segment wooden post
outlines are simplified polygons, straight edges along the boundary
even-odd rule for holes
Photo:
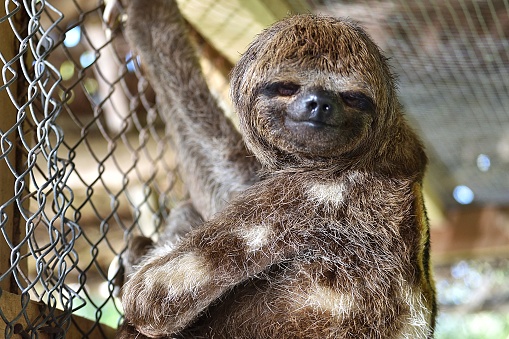
[[[21,227],[21,217],[20,212],[15,202],[5,205],[14,195],[15,182],[16,178],[8,167],[8,161],[17,171],[22,161],[22,153],[17,143],[17,132],[6,133],[16,124],[17,110],[8,95],[7,88],[17,97],[19,90],[19,78],[0,91],[0,126],[1,136],[7,137],[3,141],[0,149],[0,153],[3,157],[5,151],[11,147],[6,157],[0,160],[0,206],[4,205],[1,211],[0,220],[5,236],[0,236],[0,274],[4,273],[11,267],[10,262],[11,248],[7,244],[6,237],[14,245],[18,245],[25,235],[24,227]],[[6,62],[8,62],[14,58],[19,46],[19,41],[15,36],[7,20],[0,24],[0,52]],[[0,282],[0,290],[14,293],[18,293],[18,287],[11,274]],[[20,28],[26,14],[21,11],[15,15],[14,21]],[[14,76],[10,71],[4,72],[7,84]],[[0,18],[6,17],[6,11],[4,6],[0,6]],[[18,74],[21,74],[21,68],[18,62],[13,67]],[[26,260],[23,264],[22,270],[26,273]],[[3,78],[0,82],[0,86],[5,86]],[[0,68],[5,66],[0,60]]]

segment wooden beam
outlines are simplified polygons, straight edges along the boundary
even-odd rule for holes
[[[292,14],[299,14],[310,13],[311,9],[308,3],[304,0],[281,0],[277,1],[271,0],[259,0],[265,7],[273,13],[276,18],[280,19]]]
[[[478,207],[459,208],[448,213],[440,225],[431,229],[432,255],[434,259],[437,263],[447,263],[462,258],[485,256],[509,256],[509,207],[504,208],[492,206]]]
[[[252,12],[246,9],[244,5],[238,0],[231,1],[223,0],[216,1],[208,0],[191,0],[187,1],[179,1],[179,6],[186,20],[192,24],[196,30],[232,63],[236,63],[241,53],[246,49],[247,45],[254,37],[258,33],[267,25],[276,20],[271,13],[267,11],[263,13],[263,8],[259,8],[260,21],[257,21],[253,16]],[[256,7],[256,3],[249,6]]]
[[[184,16],[202,36],[228,59],[233,65],[258,33],[268,26],[291,13],[307,12],[305,1],[301,0],[294,2],[284,1],[254,0],[250,1],[234,0],[178,0],[179,6]]]

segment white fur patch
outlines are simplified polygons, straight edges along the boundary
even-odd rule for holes
[[[257,225],[249,228],[240,230],[240,236],[245,240],[246,244],[250,251],[255,251],[261,249],[268,241],[269,235],[271,234],[271,230],[269,226],[263,225]]]
[[[410,313],[398,337],[402,339],[421,338],[428,338],[431,331],[430,326],[431,312],[424,304],[424,296],[421,294],[414,291],[411,287],[407,286],[402,288],[402,295],[409,307]]]
[[[331,288],[318,285],[311,290],[306,301],[306,304],[315,308],[330,312],[333,316],[337,317],[352,311],[354,304],[353,298],[349,295],[339,292]]]
[[[164,256],[167,255],[172,252],[175,247],[175,244],[166,242],[159,246],[159,245],[151,249],[146,255],[147,259]]]
[[[177,296],[186,293],[193,293],[199,287],[210,281],[211,277],[207,263],[204,259],[192,252],[188,252],[181,255],[158,267],[154,267],[146,272],[145,283],[147,290],[152,286],[157,286],[162,284],[167,285],[168,291],[168,297]]]
[[[314,183],[308,188],[307,192],[309,196],[312,200],[322,204],[330,204],[336,207],[340,206],[344,200],[344,195],[346,188],[343,183]]]

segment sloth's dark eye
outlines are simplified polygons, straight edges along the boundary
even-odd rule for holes
[[[372,99],[363,93],[359,92],[344,92],[340,94],[345,105],[349,107],[363,111],[373,111],[375,107],[374,103],[373,103]]]
[[[279,85],[277,89],[279,95],[284,96],[291,96],[293,95],[299,90],[300,86],[296,84],[290,83],[283,83]]]
[[[286,97],[291,96],[297,93],[300,88],[300,85],[294,83],[284,82],[274,82],[276,83],[269,84],[266,89],[268,93],[269,93],[274,96],[281,96]]]

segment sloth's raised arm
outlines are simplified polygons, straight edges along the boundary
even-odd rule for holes
[[[132,46],[141,57],[144,69],[148,71],[150,81],[157,95],[158,107],[162,113],[171,132],[176,146],[181,174],[189,190],[192,201],[198,212],[206,219],[222,208],[231,197],[256,181],[256,173],[258,169],[258,163],[254,157],[249,156],[240,135],[229,119],[225,117],[223,112],[210,92],[202,74],[198,60],[190,43],[184,21],[175,2],[171,0],[134,1],[127,1],[127,18],[126,36]]]

